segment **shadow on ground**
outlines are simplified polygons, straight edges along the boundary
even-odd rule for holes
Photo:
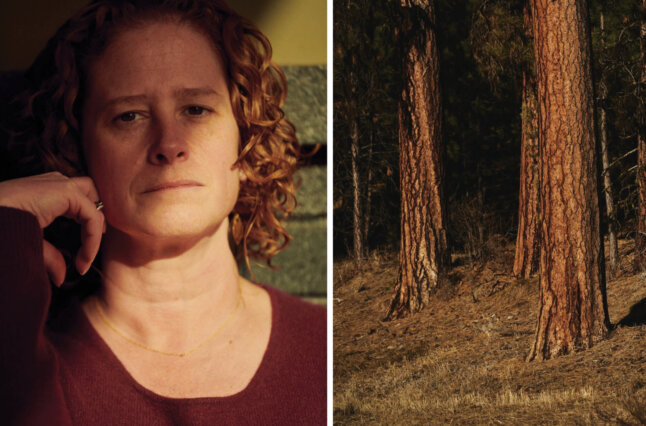
[[[621,319],[618,325],[625,326],[633,326],[642,325],[646,324],[646,298],[644,298],[632,306],[628,315]]]

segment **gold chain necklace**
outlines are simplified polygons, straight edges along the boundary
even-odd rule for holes
[[[230,322],[241,303],[242,297],[240,285],[238,285],[238,299],[235,308],[230,313],[224,322],[209,336],[195,347],[185,352],[180,353],[168,352],[151,348],[129,337],[112,324],[105,315],[100,305],[98,297],[95,300],[99,314],[105,324],[117,334],[130,343],[143,349],[153,352],[168,356],[184,357],[197,350],[217,336],[226,326]]]

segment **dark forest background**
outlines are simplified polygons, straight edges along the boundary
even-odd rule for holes
[[[523,25],[523,0],[437,0],[436,5],[436,32],[440,55],[440,82],[442,90],[445,193],[449,224],[449,243],[453,252],[463,252],[472,260],[481,259],[497,248],[492,239],[514,242],[517,227],[521,137],[521,94],[523,65],[533,66],[534,56],[531,33],[527,34]],[[334,260],[353,255],[353,187],[350,145],[350,121],[357,120],[359,140],[358,163],[359,187],[362,211],[361,224],[364,255],[374,250],[396,252],[399,246],[400,201],[398,159],[397,107],[401,92],[401,49],[393,3],[387,0],[334,0]],[[641,80],[643,65],[640,55],[640,23],[646,15],[641,1],[628,0],[591,1],[590,12],[593,54],[593,74],[598,125],[600,82],[605,78],[608,96],[603,102],[608,118],[608,145],[612,185],[616,206],[616,217],[608,218],[601,196],[602,232],[606,232],[609,221],[615,221],[619,238],[631,238],[635,235],[637,139],[640,122],[643,118],[646,84]],[[602,14],[605,26],[603,35],[601,29]]]

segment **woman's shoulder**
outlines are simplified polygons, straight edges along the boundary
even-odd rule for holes
[[[272,302],[272,307],[281,317],[286,316],[280,320],[285,320],[291,323],[305,325],[309,327],[320,328],[325,332],[326,322],[326,307],[306,301],[294,295],[285,292],[269,285],[260,284],[268,293]]]
[[[303,349],[310,349],[315,352],[325,352],[327,320],[326,307],[312,303],[268,285],[260,284],[267,292],[271,300],[273,329],[274,337],[286,344],[296,343]]]
[[[274,374],[278,375],[277,380],[283,381],[290,389],[298,389],[300,401],[308,401],[306,405],[321,418],[325,418],[325,409],[327,374],[327,339],[326,330],[327,324],[325,307],[311,303],[272,287],[262,285],[270,296],[272,307],[272,331],[271,340],[267,353],[267,359],[275,370]]]
[[[322,305],[307,301],[295,295],[288,293],[273,286],[265,284],[257,284],[267,291],[272,299],[281,304],[284,308],[320,316],[326,316],[326,308]]]

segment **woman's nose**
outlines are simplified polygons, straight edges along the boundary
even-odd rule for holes
[[[159,121],[155,127],[155,131],[154,140],[150,148],[148,159],[151,164],[160,165],[169,165],[179,161],[184,161],[188,159],[189,152],[187,143],[184,132],[181,131],[180,125],[171,119],[166,121]]]

